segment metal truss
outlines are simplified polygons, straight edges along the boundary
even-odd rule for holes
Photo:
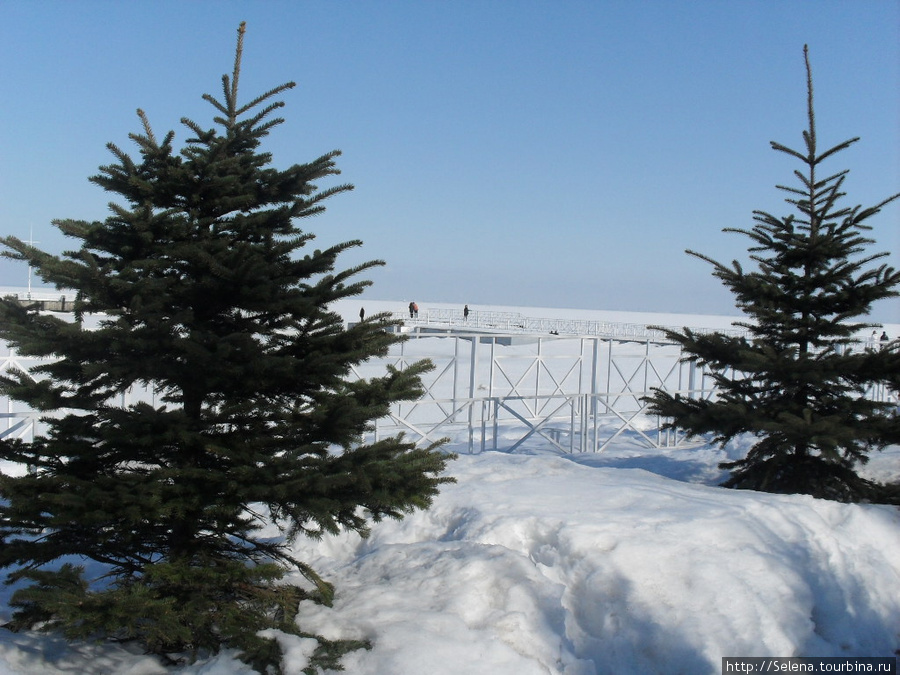
[[[424,394],[417,400],[393,405],[388,416],[376,422],[372,431],[374,438],[403,432],[421,446],[449,437],[470,453],[493,449],[516,450],[539,442],[566,452],[600,452],[625,434],[631,440],[653,448],[685,443],[684,436],[660,432],[658,419],[647,415],[643,399],[655,386],[693,396],[712,396],[714,392],[703,370],[683,361],[677,346],[661,340],[584,336],[537,336],[524,334],[456,330],[433,333],[416,330],[384,357],[370,360],[354,369],[351,376],[359,379],[382,376],[389,365],[402,370],[427,357],[436,367],[423,376]],[[40,430],[40,414],[27,409],[14,409],[14,402],[6,398],[6,413],[0,413],[0,438],[33,438]],[[0,342],[0,373],[18,370],[27,372],[42,360],[22,357]],[[131,391],[121,394],[121,406],[153,397],[151,391]]]
[[[36,426],[40,418],[39,414],[27,408],[15,409],[15,402],[6,397],[0,398],[5,404],[6,411],[0,414],[0,426],[0,439],[20,438],[24,439],[33,438]],[[19,371],[28,373],[31,368],[41,360],[22,357],[16,354],[14,350],[0,341],[0,374],[6,374]]]
[[[714,396],[712,381],[704,369],[683,360],[678,346],[663,339],[552,335],[469,331],[459,328],[443,333],[415,330],[384,359],[370,361],[354,371],[356,378],[367,378],[382,373],[388,363],[399,370],[428,357],[436,367],[422,378],[426,393],[417,401],[393,405],[389,416],[375,423],[374,437],[403,431],[418,444],[430,444],[447,436],[470,453],[501,449],[512,451],[538,443],[566,452],[601,452],[623,436],[640,445],[655,448],[684,444],[685,436],[672,432],[662,432],[659,418],[648,414],[645,399],[655,387],[693,397]]]
[[[374,439],[403,432],[419,446],[450,438],[455,449],[473,453],[489,450],[515,451],[547,446],[562,452],[602,452],[618,441],[653,448],[680,446],[689,441],[681,432],[661,429],[663,420],[649,414],[644,399],[658,389],[695,398],[715,398],[715,383],[706,368],[685,360],[678,345],[665,340],[664,333],[643,325],[534,319],[511,313],[472,312],[467,319],[461,312],[428,310],[423,318],[407,321],[403,327],[407,339],[394,346],[385,357],[370,360],[353,369],[350,377],[361,379],[383,376],[389,365],[402,370],[427,357],[435,367],[423,376],[424,393],[418,400],[392,405],[388,416],[375,422],[370,434]],[[5,400],[6,413],[0,413],[0,438],[32,438],[40,426],[40,417],[35,411],[14,409],[12,400]],[[27,372],[40,360],[22,358],[0,341],[0,374],[15,369]],[[153,391],[132,391],[121,394],[121,406],[153,397]],[[883,387],[866,395],[884,401],[895,394]]]

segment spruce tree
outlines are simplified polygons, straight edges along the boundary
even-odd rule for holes
[[[358,276],[383,262],[378,260],[336,272],[336,258],[359,240],[309,252],[312,236],[296,224],[324,211],[323,200],[352,188],[347,184],[320,190],[314,182],[337,175],[335,150],[309,163],[276,170],[259,145],[283,119],[272,116],[284,104],[274,98],[295,85],[287,82],[241,105],[237,99],[245,24],[240,24],[233,74],[222,78],[223,97],[203,96],[217,110],[211,129],[182,118],[189,135],[178,152],[173,131],[158,141],[144,112],[137,111],[144,131],[130,136],[140,150],[137,159],[110,143],[115,161],[89,179],[118,198],[105,222],[55,221],[59,229],[81,245],[57,257],[12,237],[2,239],[7,256],[30,263],[45,282],[77,291],[73,319],[38,311],[7,298],[0,305],[0,336],[21,354],[48,359],[29,373],[17,372],[1,379],[2,393],[44,414],[45,430],[31,441],[3,440],[0,457],[30,467],[19,476],[0,475],[0,566],[8,569],[8,581],[24,584],[13,596],[13,630],[39,626],[75,639],[137,640],[152,654],[208,654],[232,646],[260,672],[281,671],[277,641],[257,634],[267,627],[306,636],[294,620],[301,600],[330,603],[334,589],[291,551],[294,540],[347,530],[367,535],[371,522],[428,507],[440,484],[448,457],[435,445],[420,449],[400,436],[365,442],[372,421],[387,415],[391,403],[418,398],[427,361],[362,382],[349,379],[352,367],[386,352],[398,339],[384,314],[347,328],[330,305],[360,293],[370,284]],[[311,667],[338,667],[337,655],[360,644],[321,640]],[[150,393],[132,402],[122,395],[136,387]],[[279,526],[283,536],[272,537],[271,524]]]
[[[753,229],[724,229],[748,236],[753,242],[748,251],[756,269],[745,270],[737,260],[726,266],[692,250],[687,252],[714,265],[713,273],[734,294],[738,308],[749,318],[734,325],[746,329],[746,337],[667,330],[668,337],[681,344],[686,358],[710,367],[718,395],[712,400],[674,395],[656,388],[649,410],[668,419],[668,428],[681,428],[691,436],[709,434],[723,446],[742,433],[757,438],[745,458],[720,465],[732,472],[725,486],[783,493],[803,493],[844,502],[878,498],[877,486],[859,476],[856,469],[874,452],[900,440],[897,406],[866,395],[868,388],[875,384],[896,385],[900,371],[900,351],[897,340],[883,347],[865,348],[856,337],[876,325],[865,321],[873,301],[896,296],[900,273],[878,260],[888,253],[867,254],[869,219],[900,195],[894,195],[869,208],[840,206],[847,170],[829,175],[823,168],[824,161],[858,141],[856,137],[820,152],[814,118],[812,78],[807,47],[804,48],[808,97],[808,128],[803,133],[805,149],[799,152],[772,141],[772,148],[803,164],[795,173],[799,187],[778,186],[795,212],[781,218],[756,210]]]

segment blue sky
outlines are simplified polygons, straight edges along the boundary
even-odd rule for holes
[[[181,116],[211,126],[212,109],[200,95],[221,93],[221,75],[231,71],[237,25],[248,21],[241,84],[244,101],[290,79],[299,85],[283,96],[285,122],[266,143],[278,167],[308,161],[332,149],[342,149],[340,180],[356,188],[329,200],[327,212],[303,224],[322,246],[358,237],[365,246],[343,257],[343,266],[383,258],[388,266],[371,273],[373,299],[701,313],[734,313],[732,296],[711,274],[711,266],[684,253],[690,247],[723,262],[745,258],[749,239],[720,231],[726,227],[752,227],[753,209],[789,214],[776,184],[790,184],[797,162],[768,148],[770,139],[800,149],[806,121],[803,44],[811,45],[819,139],[823,147],[860,135],[861,141],[833,159],[826,169],[849,170],[847,203],[869,205],[900,190],[900,3],[895,0],[659,1],[496,0],[345,2],[1,1],[0,86],[5,95],[0,138],[0,232],[34,240],[55,254],[75,246],[51,226],[53,218],[105,219],[110,196],[86,180],[111,159],[106,142],[134,151],[127,134],[141,130],[134,110],[145,109],[158,136],[174,128],[177,143],[187,136]],[[891,251],[890,263],[900,268],[900,204],[894,203],[873,221],[873,251]],[[0,263],[0,285],[25,285],[25,267],[3,259]],[[876,305],[873,319],[900,323],[900,300]]]

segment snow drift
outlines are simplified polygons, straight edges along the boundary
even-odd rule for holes
[[[800,496],[768,495],[682,482],[644,469],[621,468],[631,457],[627,451],[618,457],[486,454],[461,457],[451,465],[458,484],[446,486],[431,510],[377,525],[369,540],[346,536],[299,542],[296,551],[338,586],[334,608],[307,606],[299,617],[304,626],[332,638],[370,638],[374,648],[345,656],[347,672],[358,674],[460,674],[719,673],[722,656],[892,656],[900,644],[900,517],[893,507],[839,504]],[[70,649],[53,637],[0,633],[0,673],[171,673],[155,660],[117,647],[83,645]],[[246,666],[227,653],[176,670],[181,673],[250,673]],[[699,449],[641,458],[646,467],[663,473],[688,461],[691,452],[712,462],[717,453]],[[288,673],[301,673],[311,646],[302,640],[284,635]],[[895,465],[899,450],[881,459]]]

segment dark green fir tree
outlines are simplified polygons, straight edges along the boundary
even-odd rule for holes
[[[7,300],[0,303],[0,337],[22,354],[48,359],[29,373],[17,372],[1,379],[2,393],[44,414],[45,429],[31,441],[3,440],[0,457],[30,468],[27,473],[0,476],[0,564],[20,587],[12,598],[14,630],[40,626],[74,639],[135,640],[152,653],[202,655],[233,646],[258,672],[281,671],[281,653],[276,640],[258,634],[268,628],[304,636],[295,619],[300,601],[331,602],[333,587],[292,554],[293,539],[349,530],[366,535],[371,523],[428,507],[443,482],[448,455],[435,446],[419,448],[400,436],[365,442],[367,429],[396,402],[418,398],[426,362],[361,382],[350,377],[353,366],[386,352],[397,339],[382,314],[347,328],[330,305],[361,293],[370,283],[357,278],[380,260],[335,272],[337,256],[361,242],[352,241],[323,250],[307,250],[313,236],[297,228],[298,221],[323,212],[323,200],[350,189],[348,184],[321,190],[313,183],[336,175],[337,150],[308,163],[276,170],[260,142],[283,120],[272,115],[284,104],[273,99],[294,85],[284,84],[242,105],[237,99],[244,30],[240,24],[233,75],[223,77],[223,98],[203,96],[217,111],[213,129],[182,119],[190,134],[180,152],[173,147],[174,131],[158,141],[143,111],[138,112],[144,131],[130,136],[140,150],[135,159],[110,143],[115,160],[90,180],[117,197],[105,222],[57,221],[57,227],[80,243],[79,249],[55,257],[10,236],[1,240],[9,257],[28,262],[46,283],[78,291],[73,321]],[[321,640],[310,670],[338,666],[339,653],[361,645]],[[141,401],[123,395],[133,388],[150,392]],[[284,536],[272,538],[272,523],[279,525]]]
[[[874,325],[865,321],[873,302],[898,295],[900,272],[878,261],[888,253],[867,254],[869,220],[899,194],[869,208],[840,206],[847,171],[831,174],[823,170],[825,161],[855,142],[855,138],[821,152],[818,147],[813,106],[813,91],[808,49],[804,48],[808,94],[808,128],[803,133],[804,151],[797,151],[773,142],[772,148],[799,162],[798,187],[780,187],[795,212],[782,218],[756,211],[752,230],[725,228],[751,238],[749,252],[756,269],[747,272],[736,260],[727,266],[693,251],[687,252],[714,265],[714,274],[730,289],[747,320],[734,324],[746,329],[746,337],[667,330],[668,337],[681,344],[686,358],[710,367],[718,392],[713,400],[674,395],[658,389],[649,399],[651,411],[669,419],[668,427],[684,429],[689,435],[710,435],[723,446],[739,435],[750,434],[757,439],[744,459],[720,465],[732,472],[725,486],[781,493],[803,493],[843,502],[880,498],[879,488],[856,472],[872,453],[900,440],[896,405],[869,395],[869,388],[896,384],[900,367],[900,345],[897,341],[866,350],[855,338]]]

